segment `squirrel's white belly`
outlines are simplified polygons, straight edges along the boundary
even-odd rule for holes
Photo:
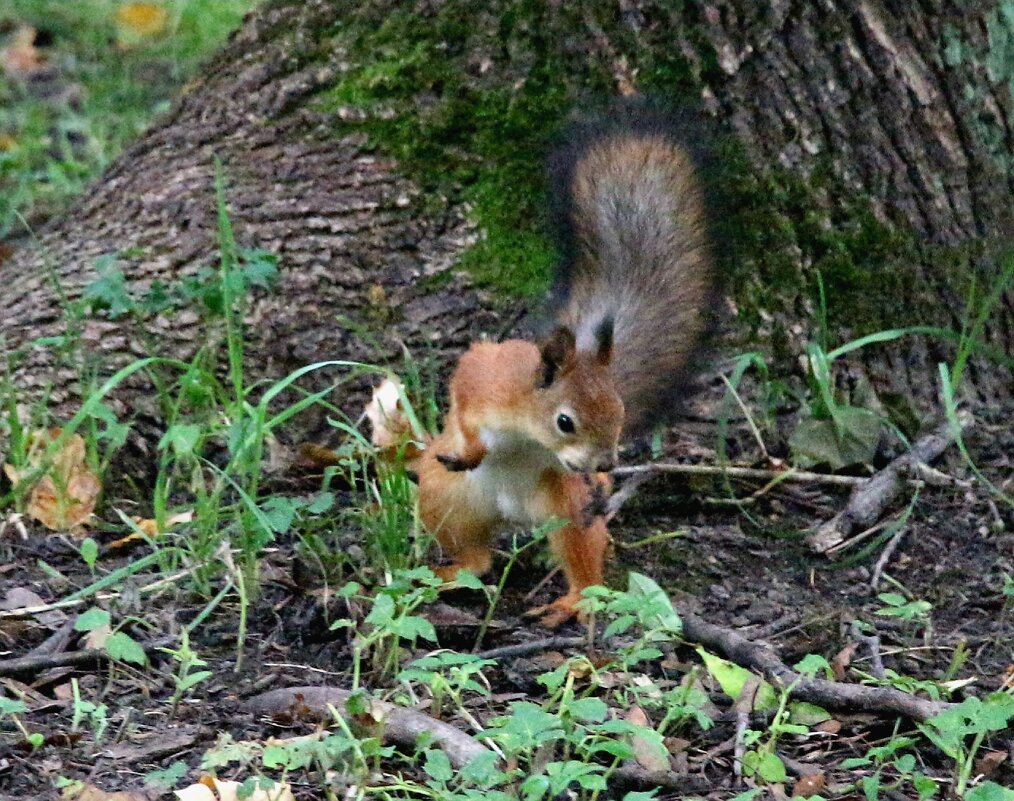
[[[546,470],[560,467],[554,454],[535,441],[510,431],[484,429],[479,433],[487,451],[480,465],[467,473],[478,506],[493,511],[505,521],[527,526],[538,525],[546,521],[547,514],[537,492],[539,481]]]

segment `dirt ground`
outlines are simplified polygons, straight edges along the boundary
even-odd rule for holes
[[[884,578],[875,592],[870,580],[884,546],[850,564],[855,547],[834,560],[810,553],[802,538],[807,529],[842,506],[844,491],[784,484],[742,511],[727,505],[721,486],[664,475],[650,480],[621,511],[612,528],[617,548],[610,579],[619,584],[627,567],[648,574],[673,593],[679,607],[772,645],[789,666],[810,652],[832,659],[853,640],[852,621],[876,622],[884,667],[917,678],[941,678],[960,642],[969,650],[956,676],[975,679],[954,696],[981,695],[1011,684],[1014,667],[1014,604],[1003,596],[1004,576],[1014,576],[1014,515],[983,488],[925,487],[902,537],[883,571],[910,596],[932,603],[929,626],[877,617],[877,592],[898,591],[898,585]],[[293,541],[280,541],[265,559],[263,592],[252,614],[244,670],[235,673],[236,609],[227,604],[197,630],[194,645],[215,675],[173,713],[170,707],[171,669],[164,655],[152,650],[149,669],[95,664],[24,671],[0,679],[9,692],[27,698],[29,709],[20,722],[48,739],[33,753],[8,717],[0,721],[0,798],[56,798],[58,777],[85,780],[108,791],[141,788],[145,773],[183,759],[193,769],[221,732],[248,739],[310,731],[311,724],[293,724],[290,730],[237,711],[242,700],[267,689],[310,684],[349,685],[348,634],[327,630],[319,583],[306,579]],[[860,798],[849,786],[864,774],[862,769],[842,770],[841,762],[913,726],[892,716],[840,711],[822,735],[785,739],[780,747],[793,783],[805,774],[822,773],[824,798]],[[25,541],[9,526],[0,543],[0,599],[29,590],[49,604],[92,580],[72,542],[33,530]],[[671,745],[673,769],[687,774],[684,788],[662,791],[659,798],[731,798],[746,787],[732,773],[736,721],[727,699],[714,692],[716,724],[711,730],[685,729]],[[542,560],[532,557],[515,568],[482,648],[529,641],[551,634],[518,617],[525,605],[544,602],[562,587],[558,577],[530,599],[525,597],[546,571]],[[0,663],[34,652],[47,640],[59,651],[81,648],[78,635],[68,629],[75,611],[58,609],[34,616],[0,618]],[[149,642],[176,630],[202,607],[200,600],[170,590],[148,601],[135,590],[155,576],[143,574],[121,589],[119,610],[142,617],[151,628],[134,627],[135,638]],[[968,441],[986,475],[997,484],[1010,480],[1014,437],[1007,410],[979,410]],[[486,673],[499,702],[541,693],[534,677],[560,662],[560,652],[551,649],[501,661]],[[473,646],[482,612],[475,594],[461,593],[443,599],[428,610],[444,646],[466,650]],[[73,732],[69,681],[76,676],[82,697],[109,705],[109,726],[100,744],[87,729]],[[992,781],[1014,788],[1014,732],[1008,730],[986,740],[982,753],[992,753]],[[680,646],[649,670],[676,678],[696,659],[691,647]],[[950,763],[926,743],[917,751],[923,771],[944,780]],[[855,681],[871,668],[872,651],[862,644],[853,655],[846,680]],[[969,472],[953,447],[936,467],[959,477]],[[676,458],[700,451],[692,424],[676,446]],[[144,554],[137,551],[99,560],[103,572]],[[295,785],[297,799],[316,798],[312,785]],[[892,798],[915,798],[910,789],[900,789]],[[758,485],[736,487],[743,497]],[[573,623],[563,634],[580,632]]]

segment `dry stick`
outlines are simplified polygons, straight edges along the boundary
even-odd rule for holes
[[[552,637],[518,644],[499,647],[480,652],[476,656],[481,659],[502,659],[527,655],[543,651],[582,646],[586,643],[586,637],[580,636],[573,636],[569,637]]]
[[[45,654],[29,656],[0,661],[0,676],[32,675],[51,668],[60,667],[76,666],[110,659],[109,655],[104,649],[84,649],[56,654]],[[171,645],[177,640],[173,637],[164,637],[141,645],[146,652]]]
[[[700,465],[671,463],[650,463],[641,465],[622,466],[613,470],[611,474],[615,479],[643,474],[662,474],[666,473],[723,477],[762,481],[778,480],[787,482],[819,484],[849,487],[853,487],[864,484],[868,479],[861,477],[791,470],[777,471],[731,466]]]
[[[380,714],[384,740],[406,748],[413,747],[421,733],[430,733],[435,744],[443,750],[454,768],[460,769],[473,759],[490,751],[486,746],[459,729],[420,712],[370,698],[369,702],[373,715]],[[297,714],[307,714],[323,719],[330,718],[329,704],[350,723],[356,723],[355,717],[345,709],[352,692],[337,688],[322,686],[306,686],[272,690],[247,700],[241,709],[256,715],[279,716]]]
[[[918,721],[924,721],[949,708],[951,704],[915,697],[890,687],[879,687],[835,682],[802,676],[784,664],[770,646],[748,640],[733,630],[708,623],[696,615],[681,611],[684,638],[714,650],[739,665],[760,671],[768,680],[777,686],[790,689],[790,697],[831,708],[853,711],[888,712],[906,716]]]
[[[932,432],[915,443],[911,450],[896,459],[878,473],[855,487],[844,509],[828,521],[813,529],[806,539],[811,548],[818,553],[825,553],[838,544],[849,538],[856,529],[867,528],[875,523],[890,504],[894,501],[901,491],[905,477],[914,470],[916,465],[929,462],[936,458],[954,442],[955,436],[949,422],[944,422]],[[959,423],[962,429],[968,426],[973,418],[963,411],[959,416]]]
[[[899,529],[892,537],[878,559],[875,565],[870,582],[870,586],[873,591],[877,591],[884,570],[895,551],[907,532],[908,526],[903,524]]]

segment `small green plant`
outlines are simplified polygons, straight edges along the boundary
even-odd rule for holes
[[[34,750],[44,744],[45,736],[38,732],[30,732],[21,720],[19,716],[26,712],[27,708],[24,702],[0,696],[0,722],[5,718],[10,718],[27,743],[28,742]]]
[[[939,789],[936,782],[918,769],[915,756],[910,753],[899,753],[913,748],[916,744],[916,739],[898,735],[896,729],[894,735],[883,745],[872,748],[862,757],[850,758],[842,761],[842,768],[850,770],[868,766],[874,769],[872,774],[863,777],[859,782],[867,801],[877,801],[882,798],[891,797],[907,786],[911,786],[920,801],[927,801],[935,796]]]
[[[929,602],[922,600],[910,600],[899,593],[880,593],[877,598],[883,602],[884,606],[876,610],[875,614],[884,617],[892,617],[900,620],[923,623],[929,619],[929,614],[933,607]]]
[[[973,797],[971,793],[966,795],[976,755],[988,733],[1006,730],[1009,722],[1014,716],[1014,697],[1006,693],[994,693],[981,700],[975,697],[967,698],[959,704],[942,712],[919,725],[920,731],[955,763],[954,776],[954,794],[960,798]],[[981,789],[993,783],[988,782],[978,788],[974,797],[986,798],[988,790]]]
[[[108,724],[107,715],[107,706],[103,704],[96,704],[81,697],[78,683],[76,678],[71,679],[73,706],[73,712],[71,728],[72,733],[80,731],[82,723],[87,720],[91,729],[96,743],[101,742]]]
[[[424,604],[435,600],[442,581],[427,567],[394,571],[388,584],[379,588],[373,597],[364,595],[362,585],[352,581],[338,592],[342,597],[368,603],[372,607],[359,627],[350,619],[336,620],[331,625],[331,629],[346,628],[354,629],[352,690],[357,690],[360,684],[364,659],[369,656],[371,669],[378,678],[395,675],[399,668],[401,653],[401,641],[406,640],[413,644],[420,639],[435,643],[437,639],[436,632],[429,620],[414,613]]]
[[[111,617],[108,611],[96,607],[92,607],[78,616],[74,625],[75,630],[83,632],[99,632],[103,630],[109,631],[103,638],[102,648],[114,662],[120,661],[143,665],[147,664],[147,657],[142,646],[125,632],[120,629],[130,620],[126,620],[114,629],[111,625]]]
[[[209,670],[200,670],[208,664],[194,652],[190,644],[189,631],[185,628],[181,631],[180,644],[176,649],[163,648],[159,649],[170,656],[177,664],[177,669],[173,676],[174,690],[171,697],[172,711],[174,715],[182,698],[195,687],[212,676],[213,672]]]

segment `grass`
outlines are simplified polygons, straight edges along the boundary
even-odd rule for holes
[[[112,161],[168,104],[173,94],[218,47],[255,0],[164,0],[160,7],[167,12],[162,31],[142,36],[117,23],[116,12],[124,3],[107,0],[1,0],[0,23],[32,26],[44,37],[36,49],[46,60],[53,77],[29,80],[0,72],[0,238],[23,231],[18,218],[37,221],[60,210]]]

